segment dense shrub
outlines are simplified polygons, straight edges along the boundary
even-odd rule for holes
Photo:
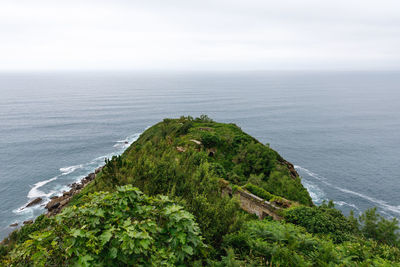
[[[250,183],[249,183],[245,185],[245,189],[247,189],[247,190],[255,195],[260,197],[268,201],[274,197],[273,195],[261,188],[257,186]]]
[[[266,182],[262,183],[262,187],[267,189],[271,193],[285,198],[289,200],[293,200],[298,202],[302,204],[312,206],[312,200],[307,190],[303,186],[300,179],[294,179],[288,174],[287,170],[273,170]]]
[[[241,262],[241,266],[296,266],[294,267],[303,266],[399,266],[400,252],[397,248],[386,246],[377,246],[376,242],[372,241],[367,241],[360,239],[355,242],[345,242],[341,244],[335,244],[326,236],[322,235],[318,237],[306,232],[304,228],[290,224],[274,221],[262,220],[264,221],[251,221],[245,224],[241,230],[235,233],[230,234],[225,237],[224,244],[227,247],[232,247],[236,253],[229,255],[231,261]]]
[[[273,169],[276,158],[275,153],[260,143],[252,142],[248,143],[242,143],[239,147],[238,152],[232,160],[239,166],[241,171],[244,176],[248,177],[252,174],[258,174],[262,173],[267,176],[268,176],[272,169]]]
[[[184,135],[188,133],[190,129],[191,128],[193,127],[193,123],[190,121],[185,121],[179,129],[177,130],[176,135],[177,136]]]
[[[332,235],[331,236],[335,243],[340,243],[344,241],[349,240],[351,234],[355,232],[356,230],[353,225],[339,210],[324,205],[319,207],[310,207],[302,206],[290,209],[286,211],[285,216],[286,221],[291,223],[305,227],[307,231],[311,233]]]
[[[17,245],[2,262],[6,265],[37,266],[63,266],[75,264],[79,266],[95,266],[150,265],[154,266],[182,264],[192,260],[203,246],[198,227],[192,215],[165,197],[150,198],[144,195],[137,189],[130,186],[118,187],[116,193],[98,192],[87,197],[82,205],[67,208],[60,214],[52,218],[48,227],[42,231],[36,231],[29,235],[30,239]]]
[[[226,178],[227,175],[225,169],[221,164],[217,163],[211,163],[210,167],[211,169],[214,173],[216,175],[219,177],[224,178]]]
[[[220,142],[219,138],[214,134],[208,132],[204,132],[201,137],[201,141],[204,146],[204,147],[209,148],[217,147]]]
[[[377,208],[367,209],[359,218],[360,224],[360,230],[363,235],[367,238],[371,238],[379,242],[394,246],[400,246],[400,237],[398,232],[399,228],[398,220],[394,217],[392,220],[388,220],[383,217],[377,213]]]

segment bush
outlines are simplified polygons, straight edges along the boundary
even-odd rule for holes
[[[196,117],[195,122],[210,123],[214,122],[213,120],[206,115],[202,114],[203,115],[199,115],[201,116],[197,118]]]
[[[399,246],[400,244],[398,231],[399,229],[398,221],[395,217],[391,220],[388,220],[379,215],[376,208],[366,210],[360,217],[359,220],[361,224],[361,232],[365,237],[374,239],[379,242],[394,246]]]
[[[231,251],[229,257],[237,261],[244,260],[250,264],[246,265],[250,267],[252,262],[256,266],[291,266],[295,267],[302,266],[397,266],[400,259],[400,251],[396,248],[385,246],[378,246],[376,242],[361,239],[351,242],[345,242],[341,244],[334,244],[328,236],[315,236],[306,232],[304,228],[288,223],[273,221],[249,221],[237,232],[227,235],[224,240],[224,246],[234,248],[234,255]],[[246,266],[245,263],[240,266]]]
[[[204,147],[208,148],[212,148],[218,146],[218,145],[220,141],[218,137],[214,134],[212,134],[208,132],[204,132],[201,137],[201,141],[204,146]]]
[[[317,207],[311,207],[301,206],[294,208],[290,209],[285,212],[285,217],[286,221],[298,225],[303,226],[307,231],[311,233],[331,235],[334,242],[339,243],[349,240],[351,234],[357,230],[353,228],[353,225],[339,210],[325,206]]]
[[[261,188],[257,186],[250,183],[249,183],[245,185],[245,189],[246,189],[253,194],[264,199],[265,200],[269,201],[270,200],[275,196],[273,195]]]
[[[188,133],[190,128],[194,127],[193,126],[193,123],[191,121],[187,121],[185,122],[184,122],[182,126],[177,130],[176,135],[177,136],[184,135]]]
[[[217,163],[211,163],[210,166],[211,169],[214,173],[216,175],[219,177],[224,178],[228,177],[227,176],[225,169],[221,164]]]
[[[144,195],[137,189],[131,186],[118,187],[116,193],[98,192],[85,198],[82,205],[66,208],[62,213],[51,218],[52,223],[43,231],[38,231],[31,234],[29,239],[18,245],[14,249],[2,263],[6,265],[41,266],[62,266],[75,264],[79,266],[100,266],[143,265],[149,266],[170,265],[177,265],[190,262],[203,246],[198,227],[194,221],[194,217],[180,206],[173,203],[166,197],[151,198]]]
[[[263,183],[263,187],[268,189],[268,191],[275,195],[283,197],[289,200],[293,200],[305,205],[312,206],[312,200],[307,190],[303,186],[300,179],[294,179],[289,176],[286,170],[274,170],[267,179],[266,183]]]

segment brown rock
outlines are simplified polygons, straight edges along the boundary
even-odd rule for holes
[[[9,225],[10,227],[14,227],[18,226],[18,223],[14,223]]]
[[[33,200],[29,203],[25,206],[27,207],[29,207],[39,204],[42,200],[42,198],[39,197]]]
[[[33,220],[28,220],[23,222],[24,225],[31,224],[33,223]]]
[[[57,198],[52,200],[48,203],[47,204],[45,208],[49,210],[50,211],[58,207],[59,206],[60,206],[61,197],[59,198]]]
[[[90,181],[94,179],[95,177],[95,173],[90,173],[87,177],[88,180]]]
[[[66,205],[66,203],[67,205],[70,200],[70,198],[67,198],[63,200],[60,202],[60,205],[61,207]]]
[[[291,177],[294,179],[298,178],[299,176],[296,170],[295,169],[293,164],[285,160],[284,159],[282,163],[283,163],[289,170]]]

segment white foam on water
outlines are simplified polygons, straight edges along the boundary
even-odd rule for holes
[[[394,213],[400,214],[400,205],[396,206],[388,204],[386,201],[381,200],[365,195],[361,193],[335,186],[335,188],[341,191],[342,192],[354,195],[369,201],[384,209],[388,210]]]
[[[44,203],[46,203],[50,200],[47,198],[39,205],[35,205],[30,207],[26,207],[27,204],[29,204],[29,202],[26,203],[22,206],[17,209],[14,209],[13,212],[14,214],[18,214],[26,216],[26,218],[32,217],[34,213],[35,210],[43,209],[44,205]]]
[[[332,183],[327,182],[326,178],[298,165],[294,165],[295,169],[304,172],[310,176],[320,181],[328,186],[347,194],[353,195],[373,203],[375,205],[385,210],[390,211],[397,214],[400,214],[400,205],[391,205],[386,202],[386,201],[378,199],[365,195],[361,193],[357,192],[347,189],[330,184]],[[354,204],[350,204],[346,203],[346,204],[355,206]]]
[[[123,147],[124,143],[122,142],[118,142],[114,145],[113,146],[113,147],[118,148],[119,148]]]
[[[136,133],[127,137],[123,140],[117,140],[113,147],[121,149],[125,149],[124,150],[129,147],[132,143],[138,139],[141,133]]]
[[[312,198],[313,202],[318,204],[323,202],[322,201],[325,199],[325,194],[321,188],[320,188],[316,185],[304,179],[302,179],[302,183],[309,193],[311,198]]]
[[[319,175],[307,169],[297,165],[294,165],[294,167],[297,171],[298,170],[302,171],[306,173],[310,176],[318,180],[322,181],[326,181],[326,178]]]
[[[46,193],[38,189],[48,183],[58,179],[58,176],[57,176],[50,179],[39,182],[35,184],[34,184],[33,188],[29,191],[27,197],[31,199],[39,197],[49,197],[54,192]]]
[[[82,168],[83,166],[83,164],[78,164],[80,165],[75,165],[67,167],[61,168],[59,169],[62,174],[62,175],[66,175],[71,173],[78,169]]]

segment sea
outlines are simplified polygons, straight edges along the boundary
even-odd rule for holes
[[[325,200],[333,200],[336,206],[346,214],[353,210],[356,215],[368,208],[377,207],[380,214],[388,218],[400,217],[400,72],[329,72],[307,71],[259,72],[65,72],[33,73],[0,73],[0,240],[14,229],[10,224],[32,219],[45,212],[44,205],[53,196],[68,190],[68,185],[82,178],[104,163],[104,159],[120,154],[150,126],[164,119],[190,115],[194,117],[205,114],[217,121],[237,124],[243,130],[279,152],[283,157],[294,164],[314,202],[319,205]],[[39,196],[45,201],[40,205],[26,208],[26,204]]]

